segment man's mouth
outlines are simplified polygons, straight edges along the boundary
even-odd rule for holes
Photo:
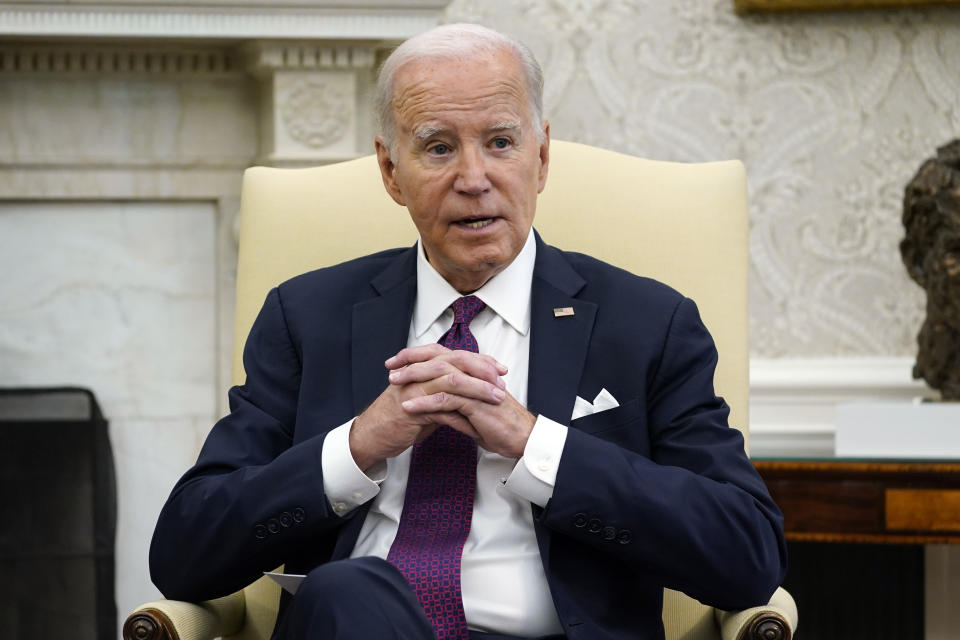
[[[472,218],[461,220],[456,222],[457,225],[473,229],[481,229],[493,223],[497,218]]]

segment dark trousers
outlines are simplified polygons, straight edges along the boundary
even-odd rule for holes
[[[379,558],[365,557],[325,563],[309,573],[288,605],[274,635],[274,640],[435,640],[432,628],[407,581],[393,565]],[[514,637],[470,631],[470,640],[521,640]],[[562,636],[547,636],[538,640],[562,640]]]

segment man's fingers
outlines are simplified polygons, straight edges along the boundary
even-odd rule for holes
[[[403,349],[395,355],[385,361],[386,368],[391,370],[400,368],[416,362],[423,362],[431,359],[444,352],[450,350],[437,343],[431,343],[431,344],[414,347],[408,347]]]
[[[447,373],[436,377],[432,367],[427,367],[420,365],[413,365],[391,373],[389,378],[392,385],[400,386],[409,385],[416,385],[422,395],[428,395],[444,392],[496,404],[503,401],[507,392],[499,386],[470,376],[453,367],[447,367]]]
[[[537,418],[508,394],[506,401],[496,404],[482,402],[452,393],[440,392],[409,399],[401,402],[401,407],[412,420],[426,420],[432,423],[446,424],[472,437],[484,448],[510,458],[522,457],[530,434]]]
[[[400,404],[407,413],[414,414],[450,413],[458,411],[462,404],[464,399],[449,393],[439,392],[405,400]]]
[[[490,356],[462,350],[454,350],[443,354],[440,359],[447,361],[468,375],[488,381],[505,389],[506,385],[500,377],[507,373],[507,367]]]
[[[405,348],[392,357],[385,361],[386,368],[392,371],[418,363],[424,363],[437,358],[448,361],[471,375],[494,382],[508,371],[507,367],[490,356],[461,350],[451,350],[439,344],[431,344]]]
[[[401,403],[403,409],[409,414],[423,416],[430,414],[431,421],[435,421],[434,414],[455,414],[468,421],[466,414],[470,414],[472,408],[479,406],[477,400],[451,393],[439,392],[409,399]]]
[[[404,410],[411,414],[415,414],[428,419],[436,425],[445,424],[467,435],[476,440],[480,440],[480,434],[466,418],[456,410],[471,401],[449,393],[437,393],[411,399],[402,403]],[[433,431],[426,431],[424,437]]]
[[[424,382],[456,372],[462,372],[471,377],[486,381],[502,389],[506,389],[506,384],[501,377],[506,368],[491,357],[467,351],[442,350],[430,359],[416,361],[390,370],[389,380],[393,384],[401,385],[413,382]],[[396,362],[406,361],[411,354],[404,350],[398,354]],[[421,352],[412,354],[417,357],[425,353]]]
[[[425,382],[459,371],[454,365],[444,360],[437,358],[423,362],[415,363],[390,371],[388,377],[391,384],[402,385],[414,382]]]

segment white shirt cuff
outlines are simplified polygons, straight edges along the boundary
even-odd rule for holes
[[[569,428],[540,415],[537,419],[528,439],[523,455],[505,483],[505,487],[517,495],[544,508],[553,494],[557,472]]]
[[[386,477],[387,466],[384,461],[373,466],[365,473],[357,465],[350,450],[349,441],[349,433],[354,420],[352,419],[346,423],[330,431],[325,437],[321,453],[321,462],[325,494],[334,512],[341,517],[349,514],[352,510],[375,497],[380,492],[380,485]]]

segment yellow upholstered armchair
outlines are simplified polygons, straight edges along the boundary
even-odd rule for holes
[[[573,143],[554,141],[551,145],[550,177],[539,201],[535,226],[549,244],[593,255],[628,270],[666,282],[697,302],[703,319],[715,339],[720,356],[715,386],[731,407],[731,425],[747,433],[748,369],[747,320],[747,211],[744,167],[737,161],[697,164],[683,164],[649,161]],[[309,170],[253,168],[246,172],[243,183],[233,378],[238,385],[244,378],[241,356],[244,341],[268,289],[297,274],[386,248],[412,245],[417,235],[407,213],[385,194],[374,156]],[[279,599],[279,587],[263,578],[239,593],[200,605],[169,601],[147,603],[131,614],[123,629],[127,640],[205,640],[220,636],[233,640],[267,640],[271,634]],[[665,592],[663,618],[669,640],[790,640],[797,623],[797,611],[791,596],[780,588],[771,601],[741,612],[716,611],[676,592]]]

